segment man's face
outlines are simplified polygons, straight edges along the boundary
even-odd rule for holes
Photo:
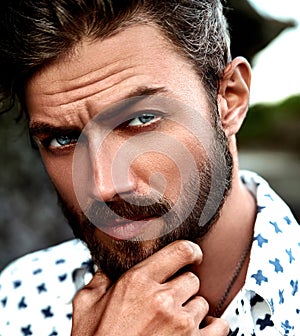
[[[114,280],[130,267],[175,239],[197,240],[205,236],[216,219],[229,187],[231,172],[230,156],[224,134],[215,124],[212,115],[218,112],[209,104],[203,87],[192,65],[176,52],[156,28],[144,25],[135,25],[103,41],[86,40],[78,44],[74,53],[48,66],[32,78],[26,87],[26,100],[32,134],[38,143],[44,163],[57,191],[64,211],[76,235],[87,242],[96,263]]]

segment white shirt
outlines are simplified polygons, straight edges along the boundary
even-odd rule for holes
[[[235,298],[227,308],[222,317],[228,320],[232,331],[230,335],[247,336],[275,336],[279,335],[290,336],[300,336],[300,295],[299,291],[300,279],[300,227],[286,205],[262,178],[252,173],[246,172],[241,177],[256,198],[258,211],[254,229],[254,239],[250,256],[250,261],[244,286]]]
[[[255,225],[254,238],[250,256],[250,261],[245,284],[223,314],[223,318],[227,319],[231,328],[230,336],[300,336],[300,296],[299,292],[300,278],[300,228],[287,206],[270,188],[266,182],[254,173],[242,171],[241,178],[257,199],[258,213]],[[74,239],[65,243],[43,250],[32,253],[16,260],[3,270],[0,277],[0,336],[61,336],[70,335],[72,314],[72,298],[79,289],[91,279],[93,270],[89,251],[82,242]]]

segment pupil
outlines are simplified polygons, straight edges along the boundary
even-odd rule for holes
[[[59,136],[61,137],[57,137],[56,140],[60,145],[68,145],[70,142],[70,138],[67,136]]]
[[[153,120],[154,116],[152,115],[144,115],[140,117],[139,118],[140,122],[144,123],[151,122],[149,121]]]

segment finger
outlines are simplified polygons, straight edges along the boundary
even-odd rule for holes
[[[169,281],[163,285],[171,289],[173,293],[173,296],[178,304],[183,305],[195,295],[199,292],[200,286],[200,281],[199,279],[194,273],[190,272],[186,272],[182,274],[181,274]]]
[[[208,303],[203,297],[199,296],[195,296],[184,305],[184,310],[190,314],[192,316],[194,316],[194,319],[197,326],[199,326],[201,322],[201,321],[205,319],[208,313],[209,309],[209,305]]]
[[[99,269],[98,269],[91,280],[90,281],[85,287],[87,287],[91,289],[104,289],[106,290],[111,284],[111,282],[107,276]]]
[[[172,243],[160,250],[148,258],[138,264],[131,269],[134,270],[141,268],[144,275],[159,283],[163,283],[172,276],[178,271],[185,266],[196,263],[196,264],[200,264],[202,260],[202,252],[199,246],[196,244],[186,240],[180,240]]]
[[[207,336],[214,335],[223,336],[227,336],[230,331],[229,325],[227,321],[221,318],[217,318],[209,316],[207,316],[205,320],[207,326],[202,329],[201,330],[201,336]]]
[[[111,282],[105,274],[98,270],[93,277],[90,282],[79,291],[77,293],[73,299],[73,307],[86,307],[86,309],[93,306],[97,302],[104,296],[108,289],[111,285]]]

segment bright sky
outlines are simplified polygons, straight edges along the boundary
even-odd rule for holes
[[[258,54],[254,60],[253,67],[252,88],[250,102],[252,104],[259,102],[276,102],[294,94],[300,93],[300,0],[249,0],[250,3],[262,14],[279,19],[291,19],[297,22],[298,27],[286,30],[265,49]]]

